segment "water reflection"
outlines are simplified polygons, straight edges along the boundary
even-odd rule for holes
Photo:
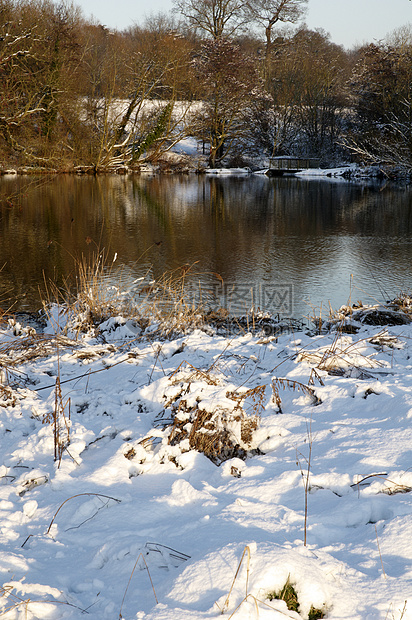
[[[61,176],[50,179],[4,178],[0,179],[0,266],[5,265],[1,272],[0,299],[17,300],[16,309],[34,309],[40,306],[39,288],[44,291],[44,282],[53,279],[61,283],[73,274],[74,259],[103,247],[116,254],[129,280],[148,272],[156,278],[167,270],[194,263],[203,283],[217,283],[215,272],[227,283],[248,286],[258,282],[264,285],[292,284],[294,292],[294,315],[300,317],[310,312],[309,302],[314,306],[327,305],[329,300],[334,308],[347,301],[352,281],[355,287],[351,297],[366,300],[386,297],[411,288],[412,226],[410,188],[378,187],[342,182],[300,180],[295,178],[269,179],[265,177],[142,176],[130,177],[92,177]]]

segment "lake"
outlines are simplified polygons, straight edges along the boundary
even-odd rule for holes
[[[296,318],[328,313],[329,304],[335,309],[349,300],[384,301],[400,292],[412,290],[412,192],[411,188],[327,179],[310,180],[291,177],[269,178],[265,176],[143,175],[109,176],[1,177],[0,185],[0,305],[18,310],[37,310],[45,296],[46,284],[53,280],[59,285],[73,278],[75,261],[104,249],[110,263],[116,254],[115,269],[107,269],[107,280],[133,290],[137,278],[158,279],[165,271],[187,269],[184,282],[194,290],[203,289],[208,303],[225,304],[238,314],[251,305]]]

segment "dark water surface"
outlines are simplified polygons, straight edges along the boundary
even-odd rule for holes
[[[252,288],[255,303],[297,318],[313,314],[312,307],[326,314],[329,302],[334,309],[349,300],[382,301],[398,293],[412,290],[412,190],[408,188],[377,186],[327,180],[303,180],[295,178],[180,176],[141,176],[130,177],[107,176],[97,177],[58,176],[53,178],[5,177],[0,179],[0,301],[2,307],[14,303],[14,310],[34,310],[40,307],[46,283],[51,279],[60,284],[74,274],[74,260],[106,247],[110,257],[117,253],[116,265],[122,265],[122,286],[130,286],[134,279],[145,274],[157,278],[166,271],[195,263],[191,283],[194,287],[200,281],[205,288],[214,289],[222,282],[213,273],[221,276],[234,306],[241,299],[250,301]]]

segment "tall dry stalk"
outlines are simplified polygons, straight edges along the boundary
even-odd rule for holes
[[[379,541],[377,528],[375,523],[375,531],[377,543],[378,551],[382,568],[383,576],[384,574],[385,579],[387,579],[387,576],[384,567],[383,560],[380,547]]]
[[[147,563],[142,553],[139,554],[131,572],[123,597],[120,608],[118,618],[120,620],[123,618],[122,611],[125,600],[132,578],[140,559],[142,559],[148,574],[148,575],[152,588],[156,603],[157,605],[159,603],[154,586]]]
[[[310,487],[310,480],[312,460],[313,434],[312,436],[312,418],[311,418],[307,427],[307,434],[308,452],[307,456],[297,452],[296,464],[300,468],[304,490],[304,546],[307,546],[308,509],[308,498]],[[306,461],[306,467],[303,469],[299,455]]]
[[[248,595],[248,589],[250,566],[251,554],[249,546],[245,546],[241,558],[239,562],[238,567],[233,580],[228,594],[221,611],[222,614],[226,612],[229,606],[230,597],[234,586],[239,574],[244,559],[247,555],[246,578],[245,590],[246,588],[245,596],[247,599]]]
[[[71,405],[71,399],[69,398],[64,402],[61,388],[60,369],[60,364],[59,345],[57,342],[58,371],[56,379],[55,388],[54,408],[44,416],[42,422],[51,425],[53,432],[54,454],[54,461],[58,463],[59,468],[64,450],[70,445]]]

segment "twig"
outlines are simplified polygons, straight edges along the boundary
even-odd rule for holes
[[[74,495],[65,500],[59,507],[55,513],[50,523],[46,532],[46,535],[49,534],[51,528],[57,516],[57,515],[61,509],[66,503],[72,499],[83,496],[93,496],[102,497],[113,500],[114,501],[121,504],[121,500],[117,499],[113,497],[97,493],[93,493],[91,492],[89,493],[82,493]]]
[[[363,478],[357,482],[350,485],[351,488],[357,487],[358,491],[358,497],[360,493],[360,485],[366,480],[370,478],[376,477],[380,478],[381,477],[385,477],[386,479],[387,474],[385,473],[380,473],[378,474],[371,474]]]
[[[304,545],[306,548],[307,542],[307,532],[308,510],[308,504],[309,484],[311,469],[312,445],[313,445],[312,426],[312,417],[309,423],[309,427],[307,427],[308,443],[308,456],[307,458],[301,453],[296,450],[296,465],[300,468],[304,489]],[[306,471],[306,476],[303,470],[298,454],[303,457],[307,464]]]
[[[70,527],[65,530],[66,532],[71,530],[78,529],[83,525],[94,518],[98,513],[108,505],[108,500],[106,503],[102,502],[102,505],[89,517],[77,525]]]
[[[156,365],[160,358],[160,354],[162,351],[162,346],[160,345],[157,350],[155,356],[155,358],[151,373],[150,374],[148,382],[150,386],[151,381]],[[163,372],[164,372],[163,366],[162,368]],[[154,348],[153,346],[152,344],[152,348]]]
[[[283,615],[288,618],[293,618],[290,614],[284,612],[274,607],[266,602],[261,600],[257,598],[253,594],[248,594],[240,603],[232,613],[227,620],[231,620],[243,604],[251,597],[255,603],[257,615],[259,618],[259,612],[258,603],[276,612]]]
[[[382,568],[383,574],[385,578],[386,580],[387,578],[387,576],[384,568],[383,561],[380,548],[379,542],[377,528],[375,523],[375,530],[377,543],[378,549],[379,554]]]
[[[247,599],[248,593],[248,588],[249,572],[251,555],[249,546],[246,546],[244,549],[236,572],[230,589],[222,609],[222,614],[226,611],[229,605],[229,599],[232,591],[244,559],[246,552],[248,556],[247,567],[246,588],[246,592],[245,596]]]
[[[400,620],[402,620],[406,611],[406,609],[408,601],[406,600],[405,599],[404,606],[401,613]]]
[[[139,561],[140,557],[142,558],[147,570],[150,582],[151,582],[152,588],[156,602],[157,605],[159,601],[157,598],[153,583],[148,566],[144,557],[142,553],[140,553],[137,559],[130,575],[128,583],[125,590],[120,608],[118,617],[119,619],[123,618],[122,613],[121,613],[128,589],[130,585],[133,575]]]
[[[307,471],[305,485],[305,495],[304,518],[304,545],[306,548],[307,540],[307,531],[308,509],[308,502],[309,482],[311,467],[311,461],[313,440],[311,427],[312,423],[312,419],[310,419],[310,423],[308,431],[309,447],[308,454],[307,467]]]
[[[86,373],[58,382],[62,385],[69,382],[73,381],[95,374],[99,373],[103,371],[109,370],[124,362],[129,361],[130,357],[119,361],[109,366],[104,366],[106,367],[93,371],[87,371]],[[42,390],[49,389],[56,386],[53,384],[51,385],[45,386],[32,390],[37,392]]]
[[[27,536],[27,537],[21,546],[22,549],[28,541],[33,535],[34,534],[31,534]]]
[[[153,549],[150,549],[149,545],[152,545],[156,547],[161,547],[168,550],[169,551],[174,552],[169,554],[172,557],[186,561],[192,557],[188,555],[175,549],[168,546],[160,543],[152,542],[148,541],[145,546],[150,550],[148,551],[153,551]],[[156,551],[160,551],[161,550],[155,549]]]

